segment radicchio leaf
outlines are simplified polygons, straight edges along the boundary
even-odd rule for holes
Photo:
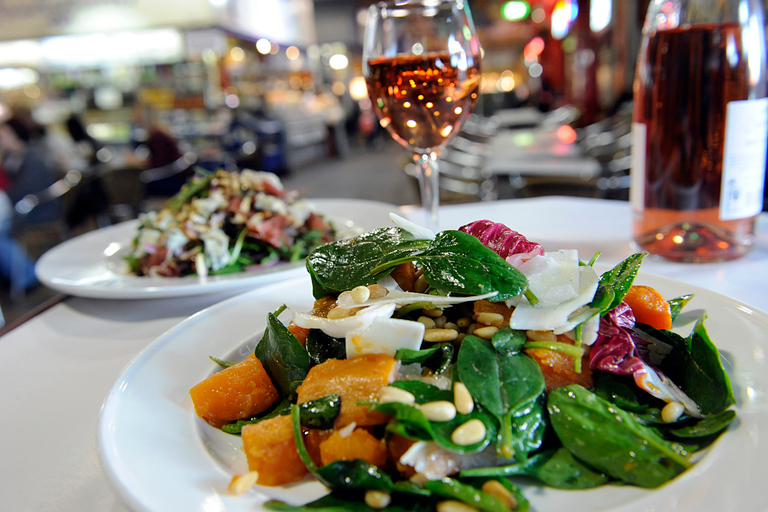
[[[590,349],[590,368],[620,375],[632,375],[636,384],[653,396],[668,402],[675,401],[682,403],[690,416],[701,417],[698,405],[667,377],[651,363],[649,358],[648,343],[634,332],[635,318],[631,308],[622,301],[618,306],[601,318],[597,339]]]
[[[479,239],[483,244],[507,260],[513,266],[537,255],[541,255],[545,252],[540,244],[527,240],[525,236],[515,231],[500,223],[495,223],[489,220],[479,220],[463,226],[459,228],[459,231],[472,235]],[[515,255],[524,255],[523,261],[516,261],[521,258],[509,258]]]

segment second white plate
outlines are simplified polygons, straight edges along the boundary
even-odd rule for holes
[[[272,267],[257,270],[203,278],[192,276],[178,278],[140,277],[122,272],[121,255],[126,254],[136,231],[138,221],[134,220],[90,232],[58,245],[43,255],[36,264],[36,274],[43,284],[55,290],[71,295],[93,298],[114,299],[166,298],[251,288],[302,275],[305,271],[303,262],[293,263],[281,263]],[[382,202],[348,199],[307,199],[321,212],[333,220],[341,232],[366,231],[391,224],[388,213],[397,211],[397,206]]]

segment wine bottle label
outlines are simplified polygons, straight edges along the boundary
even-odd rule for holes
[[[632,126],[632,141],[631,158],[630,181],[630,205],[633,210],[637,212],[642,212],[645,207],[645,193],[646,149],[647,128],[646,124],[634,122]]]
[[[730,101],[726,109],[726,123],[719,216],[721,220],[733,220],[755,216],[762,212],[766,170],[766,160],[768,145],[768,98],[755,100]]]

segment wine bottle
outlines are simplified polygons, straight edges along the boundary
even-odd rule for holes
[[[630,200],[633,213],[633,240],[640,249],[669,260],[685,262],[708,262],[729,260],[742,256],[754,245],[756,217],[763,209],[768,133],[768,99],[766,95],[766,42],[762,6],[760,0],[652,0],[645,21],[634,83],[633,138]]]

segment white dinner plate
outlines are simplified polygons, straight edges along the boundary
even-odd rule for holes
[[[188,390],[216,369],[208,355],[226,359],[243,358],[251,352],[265,325],[267,313],[284,303],[291,308],[279,317],[287,323],[292,310],[306,311],[312,307],[311,286],[307,276],[241,294],[192,316],[153,342],[126,368],[105,400],[98,428],[98,451],[104,471],[118,496],[135,511],[215,510],[219,512],[260,511],[265,500],[274,498],[298,505],[323,495],[325,488],[307,478],[302,483],[281,487],[257,487],[242,496],[229,496],[226,489],[232,476],[247,470],[238,437],[222,433],[196,418]],[[765,512],[768,508],[768,488],[764,479],[768,473],[768,314],[704,289],[641,272],[635,283],[653,286],[670,299],[692,292],[696,295],[678,319],[676,329],[687,336],[695,320],[706,310],[708,332],[720,349],[736,393],[738,419],[693,467],[659,489],[649,490],[626,486],[610,486],[580,491],[566,491],[528,486],[523,489],[535,512],[656,511],[705,512]]]
[[[130,253],[131,243],[136,233],[138,221],[133,220],[87,233],[58,245],[44,254],[36,264],[36,273],[41,283],[60,292],[82,297],[114,299],[164,298],[195,295],[220,291],[250,288],[301,275],[304,271],[304,262],[290,263],[284,262],[271,267],[251,271],[201,278],[194,275],[180,278],[143,277],[127,274],[123,258]],[[318,211],[329,216],[343,235],[366,231],[391,224],[388,213],[397,211],[397,206],[382,202],[348,199],[307,199]]]

